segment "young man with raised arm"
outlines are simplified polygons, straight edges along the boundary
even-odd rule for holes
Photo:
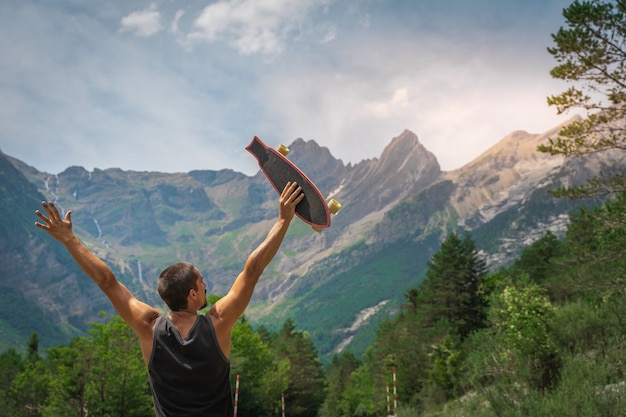
[[[262,243],[249,255],[242,272],[238,275],[228,293],[211,307],[206,315],[198,315],[198,311],[206,307],[206,284],[199,270],[190,263],[182,262],[167,267],[158,278],[158,292],[171,311],[169,316],[163,316],[154,308],[138,300],[123,284],[118,281],[109,267],[89,250],[72,232],[71,210],[62,217],[53,202],[41,202],[46,215],[37,209],[36,214],[42,221],[34,224],[63,244],[79,266],[98,286],[109,299],[119,315],[138,335],[143,357],[148,369],[150,387],[157,417],[229,417],[233,415],[233,403],[229,375],[230,371],[231,331],[250,301],[256,284],[264,270],[277,253],[294,215],[296,206],[304,197],[301,187],[294,183],[287,183],[279,198],[279,211],[277,220]]]

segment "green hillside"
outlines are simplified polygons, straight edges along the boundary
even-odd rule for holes
[[[375,323],[399,309],[404,300],[404,292],[420,285],[427,262],[439,245],[438,237],[432,235],[418,242],[402,241],[377,249],[369,248],[362,243],[332,257],[312,273],[299,279],[302,283],[292,298],[272,306],[272,314],[255,321],[254,307],[248,315],[253,323],[275,330],[288,318],[294,319],[298,326],[310,333],[322,357],[330,357],[338,343],[346,336],[333,330],[351,327],[363,305],[372,307],[382,302],[387,301],[383,308],[367,324],[358,334],[357,338],[349,346],[349,350],[360,356],[375,337]],[[335,269],[352,258],[363,259],[355,266],[337,273]]]

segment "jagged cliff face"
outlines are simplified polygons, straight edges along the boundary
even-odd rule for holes
[[[531,134],[521,131],[513,132],[469,164],[457,170],[446,173],[445,178],[455,182],[457,188],[451,199],[451,203],[461,220],[477,216],[483,222],[488,221],[500,211],[508,206],[512,206],[516,204],[528,195],[529,191],[560,169],[564,162],[562,157],[539,153],[536,148],[541,144],[547,143],[548,139],[557,133],[561,127],[557,127],[543,134]]]
[[[296,219],[282,249],[258,285],[251,309],[257,319],[270,315],[289,316],[290,298],[297,297],[300,304],[315,303],[313,289],[326,284],[333,291],[333,281],[341,274],[348,274],[403,241],[415,246],[425,258],[452,229],[464,228],[503,244],[485,249],[494,265],[508,261],[525,243],[561,222],[561,229],[566,222],[568,207],[549,204],[545,188],[574,181],[607,164],[592,159],[576,163],[536,152],[536,147],[558,131],[559,126],[541,135],[515,131],[469,164],[452,172],[442,172],[435,156],[423,147],[416,135],[408,130],[393,138],[380,157],[348,166],[313,141],[298,139],[291,144],[289,157],[317,184],[323,194],[339,200],[344,206],[329,228],[319,235]],[[32,226],[35,203],[44,198],[56,200],[63,209],[72,209],[76,234],[114,269],[122,281],[147,302],[159,304],[155,289],[156,277],[165,266],[182,259],[197,264],[209,281],[209,292],[224,294],[252,249],[261,241],[275,220],[277,195],[260,172],[252,178],[230,170],[169,174],[112,169],[88,171],[74,166],[57,175],[40,172],[0,153],[2,182],[15,185],[3,189],[1,215],[7,228],[11,223],[28,224],[10,233],[21,236],[17,247],[8,233],[0,235],[0,248],[5,248],[0,269],[0,286],[13,289],[51,313],[51,320],[68,324],[94,320],[101,309],[111,310],[107,302],[55,244]],[[400,298],[412,277],[392,276],[390,272],[376,279],[394,281],[379,298],[353,302],[354,317],[379,305],[381,310],[398,308],[388,301],[395,290]],[[529,215],[525,207],[541,200],[541,213]],[[28,265],[27,276],[15,281],[20,264]],[[64,292],[72,292],[72,307],[63,305]],[[421,257],[410,274],[418,275],[425,262]],[[351,323],[336,323],[337,328],[352,328]],[[18,204],[11,194],[24,195]],[[310,314],[327,314],[321,307]],[[489,229],[489,225],[498,224],[496,232]]]
[[[435,156],[423,147],[414,133],[405,130],[402,134],[392,139],[379,158],[363,161],[348,168],[345,177],[337,188],[330,193],[332,197],[340,200],[344,206],[340,214],[334,221],[340,231],[335,234],[337,239],[333,241],[335,248],[342,248],[362,239],[370,239],[372,231],[384,218],[385,214],[399,202],[411,195],[418,193],[441,179],[442,172]]]
[[[371,213],[384,211],[391,205],[407,196],[418,192],[438,180],[441,175],[441,171],[435,156],[424,148],[414,133],[405,130],[400,136],[393,138],[391,142],[384,150],[380,158],[361,162],[353,168],[342,182],[342,189],[336,194],[345,196],[346,200],[356,203],[348,206],[347,211],[351,220],[358,220]]]

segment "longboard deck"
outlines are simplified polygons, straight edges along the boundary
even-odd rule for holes
[[[275,149],[267,146],[256,135],[246,148],[258,161],[261,170],[275,190],[280,195],[287,182],[295,182],[302,187],[305,197],[296,207],[296,214],[303,222],[320,229],[330,227],[330,214],[327,203],[319,190],[315,185],[296,165]]]

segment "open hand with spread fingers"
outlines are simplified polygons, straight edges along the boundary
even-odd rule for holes
[[[35,214],[40,218],[43,223],[35,222],[35,226],[48,232],[55,239],[62,243],[72,238],[73,234],[72,230],[71,209],[66,213],[63,219],[53,201],[48,201],[50,202],[43,201],[42,206],[47,215],[43,214],[40,210],[36,210]]]

